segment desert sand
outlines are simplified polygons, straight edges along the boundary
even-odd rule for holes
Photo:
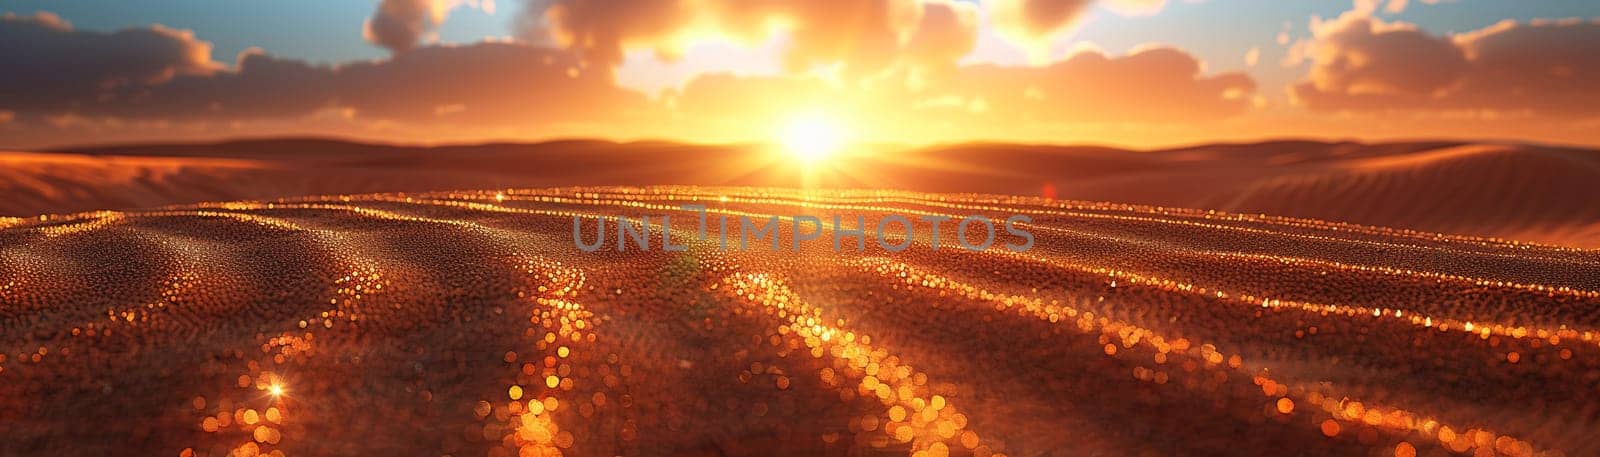
[[[655,187],[379,194],[211,204],[9,220],[0,235],[0,416],[6,419],[0,455],[772,455],[1394,455],[1584,456],[1600,453],[1594,382],[1600,374],[1600,254],[1590,251],[1293,219],[1028,198],[871,191],[799,192],[784,189]],[[803,252],[727,251],[697,240],[684,252],[574,248],[572,216],[665,214],[692,221],[694,214],[671,210],[684,203],[706,204],[710,213],[881,217],[888,212],[956,216],[1030,214],[1037,245],[1031,251],[931,249],[925,232],[907,252],[833,252],[826,243],[803,245]],[[262,170],[232,161],[207,164],[208,170]],[[1368,171],[1402,164],[1367,158]]]
[[[562,141],[536,144],[493,144],[423,147],[379,145],[313,139],[278,139],[217,143],[82,147],[47,153],[0,153],[0,216],[18,217],[106,209],[130,209],[211,201],[254,200],[329,194],[586,185],[688,185],[809,186],[1024,195],[1296,217],[1433,232],[1484,236],[1583,247],[1600,247],[1600,165],[1600,151],[1537,145],[1440,142],[1360,144],[1299,141],[1209,145],[1166,150],[1136,151],[1109,148],[978,143],[915,149],[875,147],[830,161],[822,169],[807,174],[788,159],[756,145],[703,146],[655,142]]]
[[[1539,146],[1466,143],[1375,144],[1287,142],[1138,151],[1103,148],[977,144],[853,154],[804,168],[759,147],[582,141],[419,148],[302,139],[194,145],[151,145],[0,154],[0,282],[0,455],[772,455],[1039,455],[1580,456],[1600,454],[1594,386],[1600,372],[1600,254],[1600,187],[1595,151]],[[887,215],[1031,217],[1032,251],[958,249],[954,224],[943,225],[939,251],[924,224],[906,251],[831,249],[831,231],[796,249],[731,251],[700,239],[684,204],[705,204],[709,215],[861,217],[870,227]],[[573,219],[670,214],[683,252],[576,248]]]

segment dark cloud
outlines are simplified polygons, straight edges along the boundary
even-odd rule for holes
[[[1561,21],[1543,21],[1526,24],[1506,22],[1479,32],[1459,37],[1457,41],[1473,61],[1473,72],[1466,80],[1459,96],[1465,105],[1491,106],[1495,104],[1511,109],[1527,109],[1554,114],[1600,114],[1600,21],[1565,20]]]
[[[1090,0],[993,0],[986,3],[992,17],[998,27],[1024,39],[1043,39],[1075,24],[1094,1]]]
[[[1314,62],[1307,80],[1291,88],[1296,99],[1310,109],[1324,111],[1458,110],[1557,115],[1600,115],[1600,22],[1577,20],[1517,22],[1507,21],[1478,31],[1452,36],[1432,36],[1410,25],[1386,23],[1368,16],[1354,13],[1315,26],[1310,56]]]
[[[6,62],[0,74],[0,110],[27,112],[71,110],[94,101],[94,95],[122,87],[162,83],[182,75],[208,75],[218,68],[210,59],[211,44],[195,38],[191,32],[158,26],[120,30],[108,33],[74,30],[68,23],[49,13],[21,16],[7,13],[0,20],[0,62]]]
[[[463,123],[536,126],[544,124],[595,121],[647,111],[648,101],[640,94],[614,86],[608,71],[584,70],[577,57],[567,51],[508,42],[485,42],[468,45],[417,47],[383,60],[324,66],[275,57],[254,49],[241,54],[234,66],[211,62],[209,46],[186,33],[157,27],[106,33],[76,31],[48,14],[28,17],[7,16],[0,24],[0,56],[7,64],[7,71],[0,72],[0,111],[41,118],[220,121],[302,117],[326,111],[359,119],[429,123]]]
[[[363,34],[367,41],[395,52],[402,52],[430,42],[437,38],[437,31],[453,9],[462,6],[481,9],[491,14],[495,11],[495,0],[380,0],[372,15],[364,24]]]
[[[223,119],[258,119],[302,116],[330,106],[335,98],[335,73],[331,67],[311,65],[302,61],[278,58],[253,49],[241,54],[233,68],[206,75],[181,76],[159,84],[127,86],[95,94],[93,102],[85,102],[76,112],[83,115],[182,120]]]
[[[439,25],[443,22],[447,13],[454,5],[452,0],[381,0],[372,16],[365,22],[364,35],[368,41],[396,52],[408,50],[417,45],[426,37],[434,33]]]

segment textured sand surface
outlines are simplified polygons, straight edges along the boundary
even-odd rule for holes
[[[1600,252],[1292,219],[1016,198],[876,192],[802,194],[778,189],[658,187],[365,195],[0,220],[0,455],[746,455],[973,455],[1288,456],[1600,455],[1600,334]],[[908,251],[831,252],[828,235],[796,252],[722,252],[713,243],[693,242],[687,252],[579,251],[572,244],[572,215],[672,214],[677,237],[692,239],[694,214],[672,210],[691,201],[709,205],[712,214],[864,215],[870,224],[883,214],[1031,215],[1037,246],[1029,252],[932,250],[925,235]]]

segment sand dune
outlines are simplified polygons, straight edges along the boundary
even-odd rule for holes
[[[1132,151],[1092,147],[1036,146],[980,143],[911,150],[881,147],[875,152],[839,158],[811,173],[757,145],[701,146],[651,142],[615,143],[594,141],[418,147],[361,144],[322,140],[264,140],[209,144],[72,148],[76,153],[0,153],[0,214],[16,217],[104,209],[145,208],[170,204],[347,193],[586,185],[746,185],[811,186],[1055,196],[1059,198],[1267,214],[1588,247],[1600,247],[1600,204],[1600,151],[1527,145],[1434,142],[1371,144],[1293,141],[1213,145],[1160,151]]]
[[[0,455],[268,455],[768,455],[775,447],[790,455],[1129,455],[1249,456],[1446,455],[1579,456],[1600,454],[1593,381],[1600,368],[1600,253],[1287,219],[1046,200],[893,192],[797,192],[781,189],[656,187],[353,195],[263,203],[240,202],[8,221],[0,235]],[[675,221],[694,220],[695,214],[669,210],[687,202],[708,204],[712,215],[806,214],[875,220],[887,213],[1032,215],[1037,245],[1028,252],[933,250],[926,230],[907,251],[832,252],[827,237],[794,252],[720,251],[713,240],[693,241],[686,252],[574,248],[571,215],[670,214]],[[214,169],[257,170],[254,165],[225,162]],[[692,240],[695,228],[675,224],[680,239]]]

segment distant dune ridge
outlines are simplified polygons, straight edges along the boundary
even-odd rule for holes
[[[20,217],[101,209],[127,209],[206,201],[251,200],[327,194],[586,185],[758,185],[892,188],[921,191],[999,193],[1276,215],[1587,247],[1600,246],[1600,152],[1578,148],[1496,143],[1418,142],[1373,144],[1296,141],[1209,145],[1139,152],[1105,147],[973,143],[845,156],[807,180],[796,166],[753,145],[704,146],[657,142],[618,143],[586,140],[421,147],[366,144],[320,139],[274,139],[217,143],[86,147],[46,153],[0,152],[0,215]]]

